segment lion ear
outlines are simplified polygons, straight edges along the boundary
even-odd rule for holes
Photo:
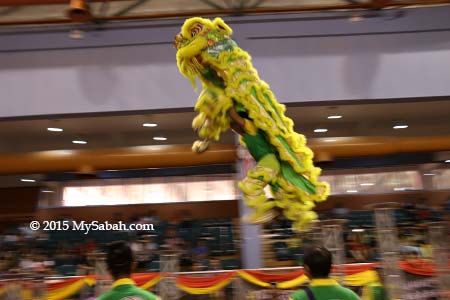
[[[216,27],[217,27],[222,30],[226,32],[228,34],[226,35],[231,35],[233,31],[232,30],[224,21],[223,19],[219,18],[215,18],[213,22],[215,28]]]

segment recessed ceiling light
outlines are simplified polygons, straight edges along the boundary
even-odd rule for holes
[[[436,174],[432,173],[425,173],[422,175],[427,176],[433,176]]]
[[[446,160],[445,159],[445,163],[450,163],[450,159]]]
[[[72,143],[77,144],[87,144],[87,141],[79,140],[73,140]]]
[[[404,129],[408,128],[408,125],[397,125],[393,126],[393,129]]]
[[[155,123],[143,123],[142,126],[145,127],[156,127],[159,125]]]
[[[340,115],[331,115],[326,118],[330,119],[340,119],[343,117]]]
[[[160,141],[164,141],[168,139],[165,137],[153,137],[153,140]]]
[[[338,140],[334,139],[325,139],[324,142],[335,142]]]
[[[356,190],[348,190],[345,192],[350,193],[358,193],[358,191]]]
[[[328,129],[322,128],[321,128],[314,129],[314,132],[317,133],[324,133],[328,131]]]
[[[361,228],[355,228],[357,229],[352,229],[352,232],[363,232],[366,230]]]
[[[362,183],[359,185],[364,186],[374,186],[374,183]]]
[[[23,178],[19,180],[22,182],[35,182],[37,181],[33,179],[29,179]]]
[[[62,128],[50,127],[46,129],[49,131],[54,132],[62,132],[63,130]]]
[[[52,190],[41,190],[42,193],[54,193],[54,191]]]

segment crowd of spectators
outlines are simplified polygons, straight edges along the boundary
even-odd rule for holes
[[[0,232],[0,276],[6,277],[10,274],[36,274],[44,276],[86,275],[96,273],[96,264],[110,241],[121,239],[128,240],[135,255],[137,272],[159,271],[159,259],[162,254],[177,254],[181,271],[190,271],[218,270],[224,268],[239,268],[238,246],[239,242],[234,234],[232,220],[194,220],[189,210],[178,211],[171,221],[161,221],[153,210],[141,216],[135,216],[123,223],[146,224],[154,224],[155,231],[94,232],[89,234],[73,231],[64,232],[34,231],[30,229],[29,223],[13,224]],[[405,259],[413,257],[429,259],[432,255],[432,250],[427,239],[427,227],[420,224],[442,220],[446,212],[446,208],[450,210],[450,201],[447,201],[445,208],[440,211],[430,208],[423,204],[415,205],[406,202],[402,208],[397,209],[395,213],[399,237],[399,250]],[[347,262],[363,262],[376,261],[380,258],[378,253],[376,235],[373,219],[373,211],[351,211],[342,205],[338,205],[332,210],[320,213],[322,219],[338,218],[348,220],[344,228],[344,238]],[[295,234],[290,229],[291,223],[287,220],[281,218],[272,222],[267,228],[277,233],[278,241],[273,242],[276,260],[295,260],[301,264],[302,250],[308,243],[308,237]],[[232,265],[224,266],[224,256],[234,258]],[[111,222],[117,222],[123,219],[119,212],[112,217]],[[72,221],[72,216],[61,216],[60,220]]]
[[[394,210],[394,214],[398,236],[398,250],[404,260],[413,257],[424,259],[432,259],[432,249],[428,238],[427,223],[445,220],[450,212],[450,200],[442,207],[429,207],[424,200],[416,204],[406,202]],[[379,261],[381,259],[378,247],[376,230],[373,210],[363,210],[357,211],[351,210],[342,203],[337,203],[333,209],[319,212],[320,220],[338,219],[343,220],[343,239],[345,251],[345,259],[347,263],[359,263]],[[314,232],[321,239],[320,229],[313,230],[312,234],[297,234],[290,229],[292,223],[285,219],[278,219],[265,227],[271,235],[273,251],[276,261],[295,261],[301,264],[303,257],[303,249],[309,244],[314,242]]]
[[[211,250],[221,247],[219,240],[225,236],[211,234],[216,228],[227,232],[228,247],[236,254],[232,229],[231,220],[214,220],[194,221],[187,210],[177,214],[184,217],[174,218],[170,221],[161,221],[152,210],[142,216],[136,216],[122,223],[131,224],[153,224],[154,230],[142,231],[92,232],[88,234],[70,229],[66,231],[54,231],[30,230],[29,223],[13,224],[0,232],[0,278],[15,274],[32,274],[38,276],[50,276],[83,275],[95,274],[98,261],[102,257],[108,243],[115,240],[128,240],[135,256],[136,264],[136,272],[159,271],[159,259],[161,254],[177,254],[182,271],[197,271],[221,269],[220,256],[228,253],[221,252],[211,255]],[[121,221],[121,214],[115,214],[110,223]],[[72,216],[61,216],[58,220],[72,222]]]

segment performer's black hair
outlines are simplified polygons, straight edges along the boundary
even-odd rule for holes
[[[310,273],[313,278],[324,278],[328,277],[331,270],[332,260],[332,256],[330,252],[325,247],[319,246],[315,246],[305,253],[304,260],[304,265],[308,266],[310,270]]]
[[[133,259],[132,251],[130,247],[127,242],[123,241],[115,241],[108,245],[107,259],[106,260],[108,268],[111,274],[115,279],[121,277],[129,277],[131,274]]]

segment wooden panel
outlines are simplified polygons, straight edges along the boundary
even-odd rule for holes
[[[108,149],[44,151],[21,154],[10,154],[0,155],[1,174],[8,174],[62,172],[78,172],[84,169],[96,170],[117,169],[125,169],[177,167],[200,165],[233,163],[237,159],[235,145],[229,144],[213,144],[208,151],[200,154],[191,152],[191,145],[174,145],[118,148]],[[315,152],[316,160],[325,157],[325,161],[341,157],[352,157],[371,156],[415,152],[433,152],[450,150],[450,136],[442,136],[434,137],[425,137],[406,138],[388,137],[337,138],[336,142],[332,143],[326,142],[322,139],[309,139],[308,146]]]
[[[5,174],[10,174],[29,173],[27,174],[52,172],[79,171],[88,170],[90,171],[112,169],[130,169],[156,167],[160,168],[165,167],[176,167],[231,163],[236,160],[236,153],[234,145],[221,144],[216,144],[211,146],[209,150],[202,154],[194,153],[191,149],[191,145],[141,146],[137,147],[106,149],[82,150],[58,150],[34,152],[22,154],[9,154],[0,156],[0,163],[2,166],[0,173]]]
[[[12,220],[28,220],[32,218],[35,212],[37,206],[39,193],[39,187],[29,187],[23,188],[0,188],[0,222],[4,222]]]

